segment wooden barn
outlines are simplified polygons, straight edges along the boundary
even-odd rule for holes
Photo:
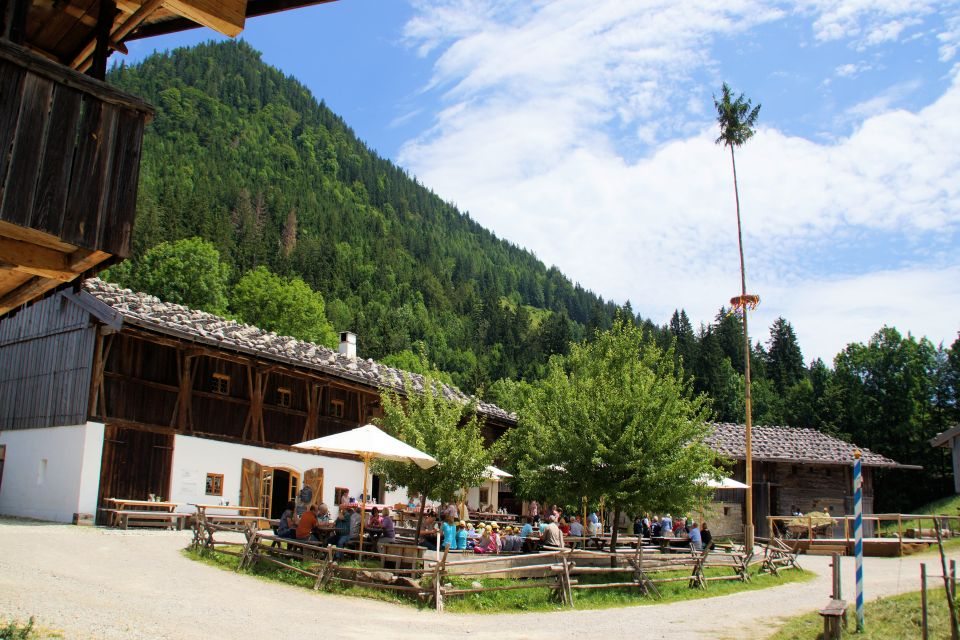
[[[767,516],[790,516],[795,508],[804,513],[826,510],[833,517],[853,514],[853,463],[856,446],[813,429],[784,426],[752,426],[753,484],[753,509],[757,536],[765,537],[771,535]],[[745,481],[745,428],[743,424],[715,423],[706,443],[719,454],[735,463],[733,478],[741,482]],[[716,492],[711,527],[717,535],[742,534],[744,519],[745,490],[722,490]],[[861,447],[863,476],[863,514],[873,513],[874,487],[874,472],[878,469],[909,468],[892,460]]]
[[[108,57],[114,51],[126,52],[123,41],[204,26],[233,37],[242,32],[246,17],[332,1],[326,0],[3,0],[0,4],[0,318],[43,296],[128,257],[135,212],[142,137],[154,110],[143,101],[103,83]]]
[[[356,356],[355,336],[343,333],[339,351],[275,334],[93,279],[85,281],[81,291],[61,291],[0,322],[0,457],[5,462],[0,480],[0,513],[69,522],[76,513],[94,514],[110,498],[146,499],[151,494],[185,504],[220,500],[260,507],[263,516],[277,517],[285,504],[305,483],[311,485],[316,502],[338,503],[340,494],[358,497],[362,486],[362,465],[356,457],[320,455],[291,448],[296,442],[351,429],[380,415],[379,394],[382,388],[401,388],[406,373]],[[477,408],[485,421],[484,434],[491,442],[515,423],[515,417],[493,405],[480,403]],[[380,502],[406,501],[406,494],[389,496],[376,476],[372,476],[373,495]],[[444,387],[447,398],[467,402],[470,398],[453,387]],[[412,374],[411,381],[422,388],[422,377]]]

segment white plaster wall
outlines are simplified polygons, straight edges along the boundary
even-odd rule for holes
[[[194,512],[189,503],[216,503],[227,500],[232,504],[239,504],[242,469],[242,461],[245,457],[267,467],[281,467],[302,473],[313,468],[324,468],[324,476],[322,501],[328,504],[334,512],[334,487],[347,487],[351,495],[359,500],[363,485],[363,462],[333,458],[307,452],[301,453],[219,441],[189,436],[177,435],[174,439],[174,446],[169,499],[181,503],[179,511]],[[224,474],[223,497],[205,495],[205,480],[208,473]],[[393,495],[406,494],[402,492],[388,492],[388,504],[394,504],[390,500]],[[372,484],[372,479],[368,479],[368,491]]]
[[[0,445],[6,445],[6,456],[0,488],[0,513],[59,522],[71,522],[74,513],[96,514],[104,430],[102,423],[87,423],[83,425],[21,430],[0,431]]]
[[[492,480],[485,480],[480,486],[489,489],[489,503],[495,512],[499,507],[498,497],[499,487],[499,482]],[[472,487],[467,490],[467,502],[472,510],[480,508],[480,487]]]

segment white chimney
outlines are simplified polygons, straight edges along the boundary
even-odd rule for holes
[[[355,333],[344,331],[340,333],[340,341],[338,351],[339,353],[344,355],[351,359],[356,359],[356,347],[357,337]]]

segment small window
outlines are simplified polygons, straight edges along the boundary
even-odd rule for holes
[[[348,501],[349,497],[349,489],[342,487],[336,487],[335,489],[334,502],[338,505],[344,504]]]
[[[277,401],[279,406],[284,407],[290,407],[292,403],[292,394],[290,389],[281,387],[277,389],[278,399]]]
[[[224,474],[207,473],[206,478],[206,489],[205,491],[206,495],[221,496],[223,495],[223,484]]]
[[[479,500],[482,505],[486,505],[490,502],[489,497],[489,488],[479,488]]]
[[[219,373],[214,373],[212,376],[212,392],[217,394],[226,395],[230,395],[230,375]]]
[[[342,418],[344,414],[344,403],[339,400],[334,400],[330,402],[330,415],[337,418]]]

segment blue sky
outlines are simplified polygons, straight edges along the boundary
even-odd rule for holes
[[[951,344],[960,326],[960,3],[892,0],[799,0],[795,2],[751,2],[588,0],[343,0],[249,21],[242,37],[263,53],[265,61],[298,78],[346,120],[369,145],[418,176],[422,182],[500,235],[535,252],[547,265],[556,264],[574,280],[661,323],[679,306],[696,322],[707,322],[739,288],[735,217],[728,152],[717,145],[712,98],[724,80],[762,105],[757,135],[737,153],[749,289],[763,298],[752,323],[754,340],[766,340],[767,326],[781,314],[794,324],[806,357],[830,359],[849,341],[865,341],[884,324]],[[213,32],[202,30],[131,43],[131,61],[150,52],[211,39]]]

